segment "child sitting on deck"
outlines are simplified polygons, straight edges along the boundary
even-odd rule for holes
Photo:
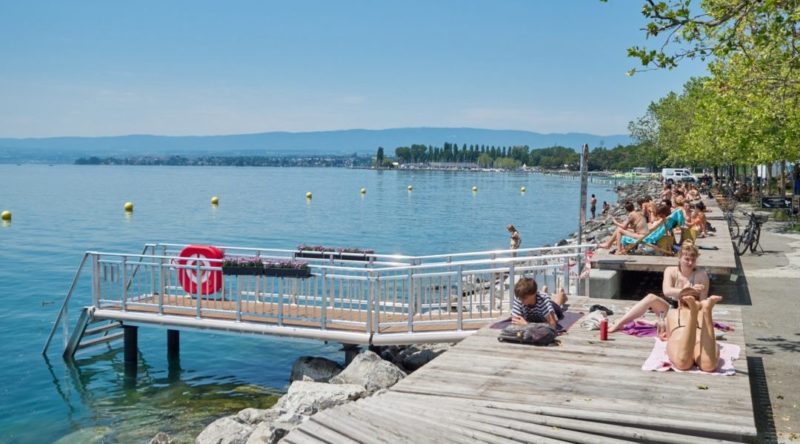
[[[562,306],[567,301],[566,292],[562,289],[551,299],[545,292],[538,292],[538,286],[535,280],[531,278],[523,277],[516,284],[514,289],[515,297],[512,303],[512,307],[511,312],[512,316],[511,320],[513,325],[525,325],[529,323],[540,322],[547,322],[553,329],[558,330],[557,325],[558,320],[564,319]]]

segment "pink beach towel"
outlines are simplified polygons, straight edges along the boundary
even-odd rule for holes
[[[725,342],[718,342],[720,349],[720,360],[716,372],[706,372],[699,370],[696,366],[686,372],[707,374],[714,375],[723,375],[730,376],[736,373],[733,363],[733,361],[739,358],[740,348],[738,345]],[[678,372],[682,371],[674,368],[667,354],[667,343],[656,338],[654,346],[648,358],[642,366],[642,370],[647,371],[667,371],[671,369]]]

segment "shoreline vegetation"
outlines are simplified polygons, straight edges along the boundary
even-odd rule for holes
[[[217,155],[190,156],[180,155],[142,155],[118,157],[114,156],[104,157],[93,156],[81,157],[74,161],[74,165],[188,166],[295,167],[333,167],[356,168],[464,171],[560,171],[579,171],[580,155],[572,148],[557,146],[533,149],[526,145],[499,147],[483,145],[463,145],[460,149],[458,144],[445,143],[443,147],[414,144],[409,147],[396,147],[394,157],[388,157],[380,146],[374,156],[355,153],[346,155],[235,155],[231,156]],[[636,167],[642,167],[641,149],[638,145],[618,146],[614,148],[595,147],[589,155],[589,171],[629,171]]]

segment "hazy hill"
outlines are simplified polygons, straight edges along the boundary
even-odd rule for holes
[[[512,130],[495,130],[468,128],[398,128],[379,130],[347,130],[308,132],[273,132],[252,134],[209,136],[164,136],[138,135],[101,137],[0,138],[0,161],[32,160],[71,161],[80,156],[95,155],[99,156],[181,154],[185,155],[200,154],[234,155],[249,154],[343,154],[348,153],[373,154],[381,145],[390,156],[396,147],[417,144],[441,146],[446,142],[495,146],[529,145],[532,149],[560,145],[577,149],[585,142],[594,147],[602,145],[610,148],[620,144],[631,143],[628,135],[601,136],[581,133],[549,134]]]

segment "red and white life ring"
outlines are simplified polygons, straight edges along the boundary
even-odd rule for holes
[[[222,272],[219,270],[208,270],[202,268],[221,266],[221,261],[224,256],[224,252],[216,247],[200,245],[191,245],[184,248],[180,253],[180,259],[176,262],[181,266],[178,270],[178,275],[179,281],[185,291],[191,294],[197,294],[198,286],[201,295],[206,295],[215,293],[222,288],[223,280]],[[198,274],[198,264],[201,268]]]

